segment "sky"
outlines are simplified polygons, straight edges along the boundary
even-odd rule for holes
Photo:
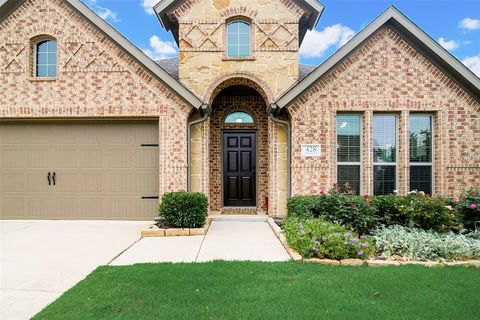
[[[379,0],[320,0],[326,6],[321,18],[315,29],[307,33],[300,49],[300,63],[317,66],[323,62],[344,44],[365,27],[391,5],[395,6],[435,40],[480,77],[480,0],[393,0],[389,1]],[[171,34],[163,30],[157,18],[154,14],[152,8],[159,0],[82,0],[121,33],[153,59],[177,57],[177,47]]]

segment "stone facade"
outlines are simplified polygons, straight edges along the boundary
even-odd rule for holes
[[[298,80],[299,42],[299,22],[306,13],[292,1],[232,0],[202,0],[200,1],[187,1],[172,13],[179,22],[179,44],[180,80],[195,92],[198,96],[208,100],[208,92],[211,85],[218,79],[228,74],[238,72],[250,73],[267,82],[276,98]],[[251,56],[243,58],[230,58],[226,56],[226,24],[238,16],[252,24],[251,45]]]
[[[317,194],[335,186],[336,180],[336,114],[340,112],[353,112],[361,114],[363,119],[362,152],[362,192],[371,194],[373,190],[372,127],[372,117],[374,113],[385,112],[396,114],[398,118],[397,190],[401,193],[409,192],[409,151],[408,138],[410,114],[420,112],[432,114],[434,118],[434,194],[449,195],[457,194],[466,188],[480,186],[480,159],[478,150],[480,149],[480,103],[466,92],[409,44],[391,28],[383,27],[335,68],[319,80],[288,108],[291,116],[293,141],[292,152],[292,194]],[[301,156],[301,144],[320,143],[322,148],[322,156],[318,158],[305,158]]]

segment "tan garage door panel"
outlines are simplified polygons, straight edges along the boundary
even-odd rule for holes
[[[141,144],[158,144],[158,126],[154,123],[132,123],[109,123],[81,124],[77,123],[45,124],[32,123],[24,124],[0,124],[0,214],[1,218],[42,219],[115,219],[130,220],[150,219],[155,216],[158,200],[144,200],[141,196],[158,196],[158,148],[142,147]],[[55,173],[55,185],[53,185],[53,173]],[[49,171],[51,176],[49,186],[48,177]]]

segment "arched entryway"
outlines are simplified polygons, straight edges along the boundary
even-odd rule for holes
[[[258,91],[244,83],[232,82],[231,86],[226,86],[216,94],[212,102],[211,107],[209,144],[210,190],[210,207],[211,211],[226,213],[242,212],[249,209],[261,212],[267,212],[268,191],[269,145],[268,136],[269,120],[266,110],[266,101]]]
[[[212,84],[203,99],[209,104],[206,111],[194,111],[188,119],[190,136],[189,157],[189,190],[203,192],[209,197],[209,214],[238,214],[267,213],[273,216],[286,216],[286,203],[289,192],[289,164],[288,115],[285,111],[269,116],[267,108],[273,102],[273,98],[266,85],[259,79],[247,74],[236,74],[220,78]]]

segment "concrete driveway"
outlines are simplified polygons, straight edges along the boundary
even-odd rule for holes
[[[34,315],[86,276],[98,266],[107,264],[118,255],[137,241],[140,237],[140,229],[150,222],[90,221],[0,221],[0,319],[4,320],[15,319],[28,319]]]

